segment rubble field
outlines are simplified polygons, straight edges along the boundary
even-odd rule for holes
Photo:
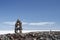
[[[45,32],[35,32],[23,33],[18,33],[8,34],[0,35],[0,40],[60,40],[60,31],[53,31],[49,32],[43,31]]]

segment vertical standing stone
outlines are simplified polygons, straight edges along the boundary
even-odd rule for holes
[[[20,20],[19,19],[16,21],[15,28],[15,33],[22,33],[22,24]]]

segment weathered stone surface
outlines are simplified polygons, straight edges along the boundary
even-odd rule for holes
[[[10,34],[0,35],[0,40],[60,40],[60,32],[50,32],[52,33],[46,32],[32,32],[28,33],[18,33]]]

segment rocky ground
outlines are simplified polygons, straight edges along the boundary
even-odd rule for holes
[[[50,32],[36,32],[24,33],[20,33],[8,34],[0,35],[0,40],[60,40],[60,32],[58,31],[54,31]]]

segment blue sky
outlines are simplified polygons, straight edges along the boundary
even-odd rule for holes
[[[24,30],[31,29],[29,30],[33,29],[31,30],[35,29],[44,30],[42,29],[46,30],[49,29],[56,30],[54,29],[59,30],[60,30],[60,17],[59,19],[60,15],[60,0],[0,0],[0,30],[14,30],[14,24],[15,22],[18,18],[22,21],[23,25],[23,29],[26,29]]]

